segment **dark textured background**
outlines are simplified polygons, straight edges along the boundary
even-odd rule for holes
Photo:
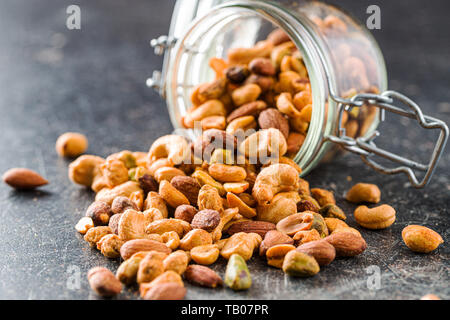
[[[68,31],[65,26],[65,9],[72,1],[50,1],[1,0],[0,8],[0,173],[11,167],[30,167],[49,179],[51,183],[38,191],[18,192],[0,184],[0,299],[97,299],[88,287],[84,272],[93,266],[103,265],[115,270],[119,263],[107,259],[82,240],[73,227],[93,198],[93,194],[70,183],[67,177],[68,161],[55,156],[54,145],[57,136],[66,131],[81,131],[89,137],[89,152],[104,156],[122,149],[146,151],[156,137],[172,132],[164,101],[143,84],[153,70],[160,68],[161,58],[154,56],[148,44],[150,38],[166,33],[174,1],[129,1],[83,0],[77,1],[82,10],[82,31]],[[436,229],[447,241],[449,233],[450,177],[450,154],[447,149],[430,185],[425,190],[416,190],[410,187],[405,176],[383,176],[367,168],[357,156],[348,155],[314,171],[308,178],[313,186],[332,188],[340,205],[350,214],[355,207],[343,201],[343,193],[356,181],[377,183],[382,191],[382,201],[390,204],[397,209],[397,221],[391,228],[380,231],[361,230],[368,243],[367,252],[354,259],[339,259],[314,277],[307,279],[292,279],[283,275],[281,271],[267,267],[257,256],[250,262],[254,283],[250,290],[238,294],[226,289],[210,290],[188,286],[188,299],[237,299],[244,298],[275,299],[417,299],[427,293],[434,293],[446,299],[450,298],[449,281],[449,247],[446,243],[430,255],[415,254],[407,249],[401,239],[401,229],[412,222]],[[382,8],[382,30],[373,32],[380,44],[387,62],[391,88],[407,94],[420,103],[426,113],[450,122],[450,21],[447,15],[449,4],[444,0],[420,1],[361,1],[339,0],[340,5],[364,20],[367,6],[374,3]],[[398,152],[420,157],[429,155],[433,143],[408,122],[388,119],[388,123],[383,124],[380,144]],[[381,289],[368,290],[366,267],[377,265],[381,271]],[[81,288],[75,291],[67,287],[70,270],[80,270]],[[137,298],[136,291],[127,289],[117,298]],[[223,275],[224,263],[216,267]],[[355,226],[351,213],[349,223]]]

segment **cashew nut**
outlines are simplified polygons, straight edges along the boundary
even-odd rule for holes
[[[281,132],[277,129],[273,128],[268,129],[260,130],[246,138],[239,146],[239,151],[247,157],[251,159],[256,159],[260,161],[258,162],[264,163],[268,161],[273,160],[273,158],[278,158],[284,155],[287,151],[287,143],[285,138]]]
[[[264,204],[273,199],[276,194],[283,191],[296,191],[299,186],[299,178],[297,170],[288,164],[275,164],[263,169],[257,176],[252,192],[252,194],[259,204]]]
[[[161,158],[167,158],[171,164],[176,165],[181,164],[182,162],[187,156],[189,152],[189,147],[187,142],[185,138],[181,136],[177,135],[167,135],[159,138],[153,143],[149,151],[148,157],[151,163]]]

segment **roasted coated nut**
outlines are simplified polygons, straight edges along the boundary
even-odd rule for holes
[[[241,182],[236,182],[224,183],[223,188],[228,192],[234,193],[236,194],[240,194],[244,192],[248,189],[250,185],[249,182],[245,181],[239,181]]]
[[[262,241],[262,239],[260,235],[253,233],[238,232],[234,234],[227,240],[220,253],[225,259],[229,259],[233,254],[237,254],[243,258],[244,260],[248,260],[252,257],[254,249],[257,248]]]
[[[180,249],[187,251],[189,251],[193,248],[197,246],[212,244],[212,238],[211,234],[206,231],[202,229],[194,229],[189,232],[181,239],[180,244]]]
[[[337,233],[333,233],[323,239],[327,241],[332,245],[333,245],[336,251],[336,255],[344,257],[350,257],[358,255],[362,253],[366,249],[367,245],[363,238],[353,233],[349,232],[339,232]]]
[[[291,276],[300,277],[307,277],[312,276],[316,274],[320,271],[320,267],[315,258],[305,253],[300,252],[296,250],[292,250],[286,254],[283,264],[282,268],[285,273]]]
[[[111,205],[113,201],[116,197],[122,196],[129,197],[132,193],[137,191],[142,192],[142,190],[137,182],[129,181],[110,189],[107,189],[107,188],[100,190],[97,194],[95,198],[96,201],[103,201],[107,203],[109,205]]]
[[[156,192],[149,192],[145,201],[144,205],[144,209],[146,210],[153,209],[157,209],[161,213],[164,218],[168,218],[168,210],[166,204],[166,203],[162,197]]]
[[[94,224],[92,218],[88,217],[84,217],[80,219],[76,225],[75,228],[79,233],[84,235],[90,228],[94,227]]]
[[[167,254],[161,252],[155,251],[150,251],[141,261],[139,267],[137,275],[137,283],[141,283],[150,282],[158,276],[164,272],[163,260],[167,257]]]
[[[191,225],[193,229],[202,229],[208,232],[211,232],[219,225],[220,221],[220,215],[218,211],[209,209],[205,209],[200,211],[196,214],[195,215],[192,220]]]
[[[218,192],[220,196],[224,195],[226,192],[222,184],[216,181],[206,172],[202,170],[196,170],[192,175],[192,177],[196,179],[202,187],[205,185],[209,185],[217,189]]]
[[[227,125],[226,130],[227,134],[234,135],[236,136],[244,134],[248,131],[250,131],[256,129],[257,125],[255,118],[252,116],[242,116],[244,117],[240,117],[233,120]]]
[[[272,108],[264,109],[260,114],[258,118],[258,123],[261,129],[265,129],[274,128],[278,129],[284,136],[287,139],[289,135],[289,123],[287,119],[276,109]]]
[[[316,229],[310,229],[312,230],[308,230],[298,231],[293,237],[294,242],[295,240],[296,245],[301,245],[305,243],[322,239],[321,235],[319,233]]]
[[[293,250],[295,250],[295,246],[288,244],[278,244],[273,246],[272,246],[267,250],[266,255],[268,265],[278,268],[282,268],[284,259],[287,253]]]
[[[209,174],[215,179],[221,182],[237,182],[245,180],[247,176],[245,169],[239,166],[234,166],[217,163],[213,163],[215,164],[210,165],[208,169]]]
[[[197,263],[203,265],[208,265],[212,264],[218,259],[220,251],[219,250],[217,246],[218,245],[201,245],[203,246],[198,246],[191,249],[190,253],[192,260],[193,260]]]
[[[354,217],[357,223],[363,227],[369,229],[382,229],[386,228],[390,226],[394,223],[396,218],[396,214],[395,209],[388,205],[382,205],[377,207],[369,209],[367,206],[359,206],[354,212]]]
[[[111,206],[111,211],[115,214],[119,214],[124,212],[128,209],[138,210],[137,206],[128,198],[123,196],[119,196],[114,199]]]
[[[171,207],[176,208],[180,205],[187,204],[189,204],[189,201],[185,195],[174,187],[173,187],[171,183],[165,180],[160,183],[159,188],[159,193],[160,195]]]
[[[153,143],[149,151],[148,157],[152,164],[156,160],[162,158],[167,158],[172,165],[181,164],[186,157],[188,150],[188,144],[185,138],[181,136],[175,135],[167,135],[159,138]]]
[[[96,267],[89,270],[87,274],[88,281],[91,288],[99,295],[105,297],[110,297],[120,293],[122,289],[122,285],[119,280],[117,280],[113,273],[109,270],[105,268],[101,267]]]
[[[259,86],[255,84],[247,84],[243,86],[236,89],[232,92],[232,96],[233,102],[235,106],[240,106],[253,101],[256,101],[258,97],[261,93],[261,90]]]
[[[186,221],[186,222],[191,223],[192,220],[195,215],[198,211],[196,208],[190,205],[181,205],[177,207],[174,214],[174,218]]]
[[[328,217],[324,219],[328,229],[330,233],[332,233],[336,230],[340,228],[349,228],[349,226],[343,221],[337,218],[328,218]]]
[[[170,254],[171,250],[164,244],[158,241],[146,239],[136,239],[125,242],[122,246],[120,250],[121,257],[125,260],[129,259],[132,255],[138,252],[143,251],[159,251],[166,254]]]
[[[180,238],[177,232],[173,231],[169,231],[167,232],[166,232],[161,235],[161,239],[171,250],[175,250],[179,246],[180,242]]]
[[[78,156],[86,151],[88,146],[88,142],[87,137],[80,133],[71,132],[67,132],[58,137],[56,144],[56,150],[59,155],[65,157],[74,157]]]
[[[198,201],[198,208],[201,210],[208,209],[215,210],[219,212],[223,212],[223,205],[222,198],[221,198],[217,189],[207,184],[202,186],[199,192]]]
[[[185,176],[185,173],[181,170],[177,168],[173,167],[162,167],[158,169],[157,169],[154,175],[155,179],[159,183],[164,180],[171,182],[172,179],[177,176]]]
[[[334,204],[330,204],[323,206],[319,211],[319,213],[325,218],[335,218],[343,220],[346,220],[346,216],[344,212],[343,212],[341,208]]]
[[[299,118],[301,117],[301,113],[295,107],[292,100],[292,96],[291,94],[287,92],[282,92],[278,97],[276,101],[276,105],[278,110],[282,113],[286,115],[291,118]]]
[[[90,245],[92,247],[96,246],[97,242],[99,242],[102,237],[113,232],[111,230],[108,226],[99,226],[97,227],[89,228],[89,229],[84,236],[84,240],[88,242]]]
[[[142,176],[138,178],[138,180],[139,184],[145,195],[152,191],[158,191],[158,186],[157,182],[151,175],[147,174],[143,174]]]
[[[225,284],[229,287],[234,290],[245,290],[250,288],[252,282],[250,273],[247,266],[245,260],[241,256],[237,254],[233,254],[229,259],[226,270],[225,277]]]
[[[269,56],[273,48],[272,42],[268,41],[259,41],[254,47],[248,48],[233,48],[228,50],[227,54],[230,65],[238,65],[247,64],[253,59],[257,57],[265,57]]]
[[[203,101],[211,100],[220,98],[225,92],[227,82],[226,79],[220,78],[211,82],[202,84],[199,88],[198,93],[198,98]]]
[[[291,215],[279,221],[276,226],[277,230],[288,235],[292,236],[300,231],[307,230],[311,230],[314,218],[313,212],[307,211],[305,212],[299,213]]]
[[[255,216],[256,216],[256,211],[255,209],[248,206],[241,198],[236,195],[232,193],[227,193],[227,202],[229,207],[234,208],[238,208],[240,214],[247,218],[251,218]]]
[[[322,266],[329,265],[334,259],[336,255],[335,248],[331,244],[324,240],[316,240],[318,241],[313,241],[305,243],[299,246],[296,250],[310,255],[314,257],[319,265]]]
[[[192,205],[196,205],[197,203],[198,195],[201,187],[197,180],[195,178],[186,176],[175,176],[170,182],[172,185],[174,187],[179,191],[184,194]]]
[[[128,169],[121,160],[113,159],[108,159],[99,167],[102,171],[103,176],[107,182],[108,186],[112,187],[117,186],[128,181],[129,176],[128,173]]]
[[[346,195],[346,200],[355,203],[368,202],[373,203],[377,203],[380,201],[381,193],[377,185],[373,185],[375,184],[358,183],[349,190]]]
[[[212,288],[216,288],[218,286],[222,286],[223,282],[219,275],[211,269],[205,266],[199,265],[191,265],[187,267],[187,268],[184,274],[185,279],[191,283],[195,285]]]
[[[118,269],[117,270],[116,275],[117,279],[126,285],[130,285],[136,282],[136,279],[140,263],[143,258],[137,255],[135,255],[129,259],[122,262]]]
[[[264,163],[275,158],[278,158],[284,155],[287,151],[287,145],[286,140],[282,133],[278,129],[272,128],[260,130],[252,134],[243,141],[242,142],[239,147],[239,151],[252,161],[256,161],[257,160]]]
[[[249,75],[250,73],[247,67],[245,66],[235,66],[228,68],[226,71],[226,76],[228,80],[232,83],[237,84],[244,82]]]
[[[276,70],[270,59],[264,58],[254,58],[249,64],[249,68],[252,73],[258,74],[266,76],[274,76],[276,72]]]
[[[132,209],[127,209],[121,216],[118,223],[117,230],[119,238],[125,241],[136,239],[141,239],[146,238],[147,234],[145,233],[145,229],[146,225],[150,222],[147,216],[142,213]]]
[[[226,109],[222,101],[215,99],[205,102],[196,108],[187,113],[184,119],[184,125],[189,128],[193,128],[196,121],[200,121],[208,117],[215,116],[226,116]]]
[[[91,187],[95,177],[100,174],[100,165],[104,163],[104,159],[100,157],[91,155],[84,155],[79,157],[69,165],[69,179],[75,183],[83,185],[89,187]]]
[[[157,220],[152,222],[146,226],[145,231],[148,234],[159,234],[161,235],[167,232],[173,231],[177,233],[181,237],[186,233],[191,230],[190,224],[183,220],[175,219],[172,218],[168,219],[163,219]]]
[[[319,204],[322,207],[329,204],[335,204],[336,202],[333,193],[327,190],[316,188],[314,188],[310,190],[313,197]]]
[[[124,242],[115,234],[108,234],[104,236],[97,242],[96,246],[98,250],[100,250],[102,254],[106,257],[111,258],[116,258],[120,257],[120,249]]]
[[[259,204],[263,204],[273,199],[276,193],[284,191],[295,191],[298,187],[298,173],[292,166],[284,164],[275,164],[263,169],[258,175],[253,188],[252,194]]]
[[[438,246],[444,242],[441,236],[436,232],[426,227],[417,225],[409,225],[403,229],[402,233],[402,237],[405,244],[414,252],[427,253],[431,252],[438,248]]]
[[[290,245],[294,244],[294,240],[290,237],[281,232],[280,232],[276,230],[270,230],[265,234],[264,239],[262,242],[260,246],[259,253],[261,256],[265,255],[268,249],[276,245],[285,244]]]
[[[164,283],[158,284],[153,286],[148,290],[143,298],[145,300],[183,300],[185,296],[187,291],[185,287],[177,283]]]
[[[181,275],[182,274],[184,273],[186,269],[189,262],[188,254],[184,251],[182,250],[178,250],[174,252],[173,252],[165,258],[163,262],[164,266],[164,271],[168,271],[171,270]]]
[[[257,214],[258,220],[266,221],[271,222],[276,224],[281,220],[296,213],[297,213],[297,209],[296,200],[288,197],[283,196],[286,193],[280,193],[275,196],[270,202],[266,204],[258,205],[257,210]]]
[[[304,134],[296,132],[291,132],[287,138],[287,153],[290,154],[295,154],[299,151],[303,144],[306,137]]]

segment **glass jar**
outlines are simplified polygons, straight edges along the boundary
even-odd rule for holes
[[[176,4],[168,36],[162,36],[151,43],[157,54],[165,53],[163,72],[155,72],[152,79],[147,80],[148,85],[157,89],[166,100],[171,119],[175,129],[182,129],[182,120],[191,106],[190,95],[196,85],[213,80],[215,75],[207,63],[212,58],[226,58],[228,50],[236,47],[250,48],[265,38],[275,28],[282,28],[300,52],[309,77],[312,95],[312,114],[304,143],[294,158],[303,170],[304,176],[321,162],[333,160],[339,150],[347,150],[360,155],[365,162],[376,170],[389,174],[405,172],[415,187],[426,186],[446,143],[449,132],[448,127],[441,121],[422,114],[419,107],[405,96],[387,89],[387,74],[383,56],[376,42],[367,29],[343,11],[333,6],[316,1],[299,0],[270,2],[248,0],[236,1],[204,0],[188,1],[179,0]],[[442,130],[429,164],[421,164],[378,148],[373,141],[378,134],[376,129],[386,110],[417,120],[422,127]],[[400,166],[388,168],[374,160],[374,156],[386,158]],[[417,178],[413,169],[426,172],[420,182]],[[188,134],[193,140],[198,132],[188,129]],[[402,103],[402,108],[392,104],[397,100]]]

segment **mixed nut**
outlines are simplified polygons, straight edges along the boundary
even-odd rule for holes
[[[316,188],[310,189],[308,181],[298,177],[302,170],[292,159],[301,148],[307,134],[312,114],[312,95],[308,75],[300,53],[283,31],[276,30],[253,48],[233,48],[228,53],[228,60],[214,58],[209,63],[217,75],[214,81],[196,86],[191,97],[193,106],[182,120],[185,128],[194,128],[198,122],[204,131],[196,141],[191,142],[179,135],[168,135],[158,138],[152,145],[148,153],[125,151],[112,154],[105,159],[92,155],[82,155],[69,165],[69,177],[74,183],[91,188],[97,195],[75,228],[91,246],[98,249],[105,257],[123,260],[115,274],[101,266],[88,271],[88,281],[93,290],[101,296],[112,296],[121,292],[123,285],[139,284],[140,297],[147,299],[183,299],[186,293],[183,280],[202,287],[214,288],[225,285],[234,290],[247,290],[252,284],[251,274],[246,263],[256,251],[272,266],[291,276],[302,277],[313,276],[337,257],[352,257],[363,253],[367,245],[360,232],[345,223],[346,215],[337,205],[332,191]],[[355,221],[366,229],[383,229],[392,225],[396,218],[396,210],[385,204],[375,207],[359,206],[354,213]],[[414,252],[432,252],[443,242],[439,234],[425,227],[410,225],[401,232],[405,243]],[[82,154],[87,148],[87,139],[81,134],[66,133],[57,140],[56,149],[61,156],[73,157]],[[4,181],[16,188],[33,188],[48,182],[35,173],[24,169],[15,169],[4,174]],[[381,192],[376,185],[358,183],[347,192],[346,199],[353,203],[380,203]],[[224,279],[209,267],[220,259],[228,260]],[[356,121],[349,112],[346,119],[350,125]],[[336,24],[328,19],[327,25],[332,27]]]

